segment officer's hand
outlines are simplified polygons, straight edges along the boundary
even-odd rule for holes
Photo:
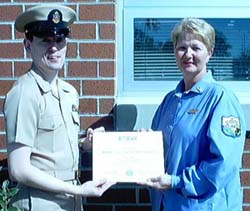
[[[88,128],[86,137],[79,140],[80,145],[83,149],[87,151],[92,149],[92,145],[93,135],[94,132],[105,132],[105,128],[103,127],[99,127],[95,129],[89,128]]]
[[[113,182],[107,182],[107,181],[103,179],[104,180],[94,181],[90,181],[86,182],[80,186],[78,186],[79,188],[79,195],[81,195],[87,197],[98,197],[102,196],[103,193],[107,190],[113,185],[117,183]]]
[[[143,185],[145,185],[153,188],[160,189],[170,189],[171,187],[171,182],[172,178],[171,175],[166,174],[155,178],[151,178],[147,180],[145,181],[147,182],[138,182],[138,184]]]

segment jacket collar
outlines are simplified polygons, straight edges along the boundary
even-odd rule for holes
[[[184,83],[184,79],[181,80],[178,84],[175,91],[176,94],[179,94],[192,92],[196,93],[200,94],[198,93],[203,93],[205,89],[209,86],[210,83],[215,82],[214,77],[213,79],[212,72],[210,71],[208,71],[203,78],[193,85],[193,86],[190,90],[186,92],[184,90],[185,85]]]
[[[44,93],[46,93],[50,91],[51,91],[51,87],[48,81],[44,80],[40,75],[33,70],[31,68],[30,73],[34,78],[36,81],[36,82],[40,88]],[[69,86],[67,86],[65,82],[59,78],[57,79],[58,81],[58,88],[66,92],[69,92],[70,91]]]

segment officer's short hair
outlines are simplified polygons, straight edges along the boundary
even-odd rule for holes
[[[70,34],[70,30],[69,26],[76,20],[76,14],[74,10],[66,6],[60,5],[48,4],[44,4],[30,8],[19,16],[17,18],[15,22],[15,29],[20,32],[24,32],[27,38],[32,41],[33,37],[34,36],[42,38],[49,37],[54,37],[58,36],[63,37],[68,37]]]
[[[195,18],[184,18],[183,20],[178,23],[177,24],[174,28],[172,32],[172,40],[174,47],[175,47],[179,37],[182,34],[180,33],[186,32],[190,33],[196,36],[200,41],[204,43],[204,44],[207,48],[208,51],[214,49],[215,43],[215,31],[213,27],[204,20],[203,19]]]

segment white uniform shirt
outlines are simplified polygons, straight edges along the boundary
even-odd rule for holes
[[[50,84],[35,72],[31,70],[17,80],[14,86],[9,92],[6,97],[4,109],[6,124],[7,140],[8,144],[15,142],[21,143],[32,147],[31,163],[38,168],[54,176],[63,180],[75,179],[75,172],[78,168],[79,151],[78,146],[79,118],[78,113],[79,100],[77,92],[73,86],[59,79],[58,82],[59,97],[52,93]]]

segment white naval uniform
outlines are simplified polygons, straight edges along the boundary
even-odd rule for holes
[[[75,178],[75,173],[78,169],[79,154],[78,141],[78,134],[80,126],[78,112],[79,101],[78,94],[74,87],[58,78],[58,95],[53,94],[50,84],[34,71],[30,70],[24,75],[19,78],[7,95],[5,100],[4,111],[6,123],[7,143],[10,144],[16,142],[32,147],[31,164],[41,170],[62,180],[70,182],[74,182]],[[19,184],[20,191],[13,199],[13,205],[20,209],[32,211],[58,211],[62,210],[69,211],[78,211],[82,210],[81,201],[81,196],[76,201],[76,197],[68,194],[62,194],[44,191],[29,187]]]

